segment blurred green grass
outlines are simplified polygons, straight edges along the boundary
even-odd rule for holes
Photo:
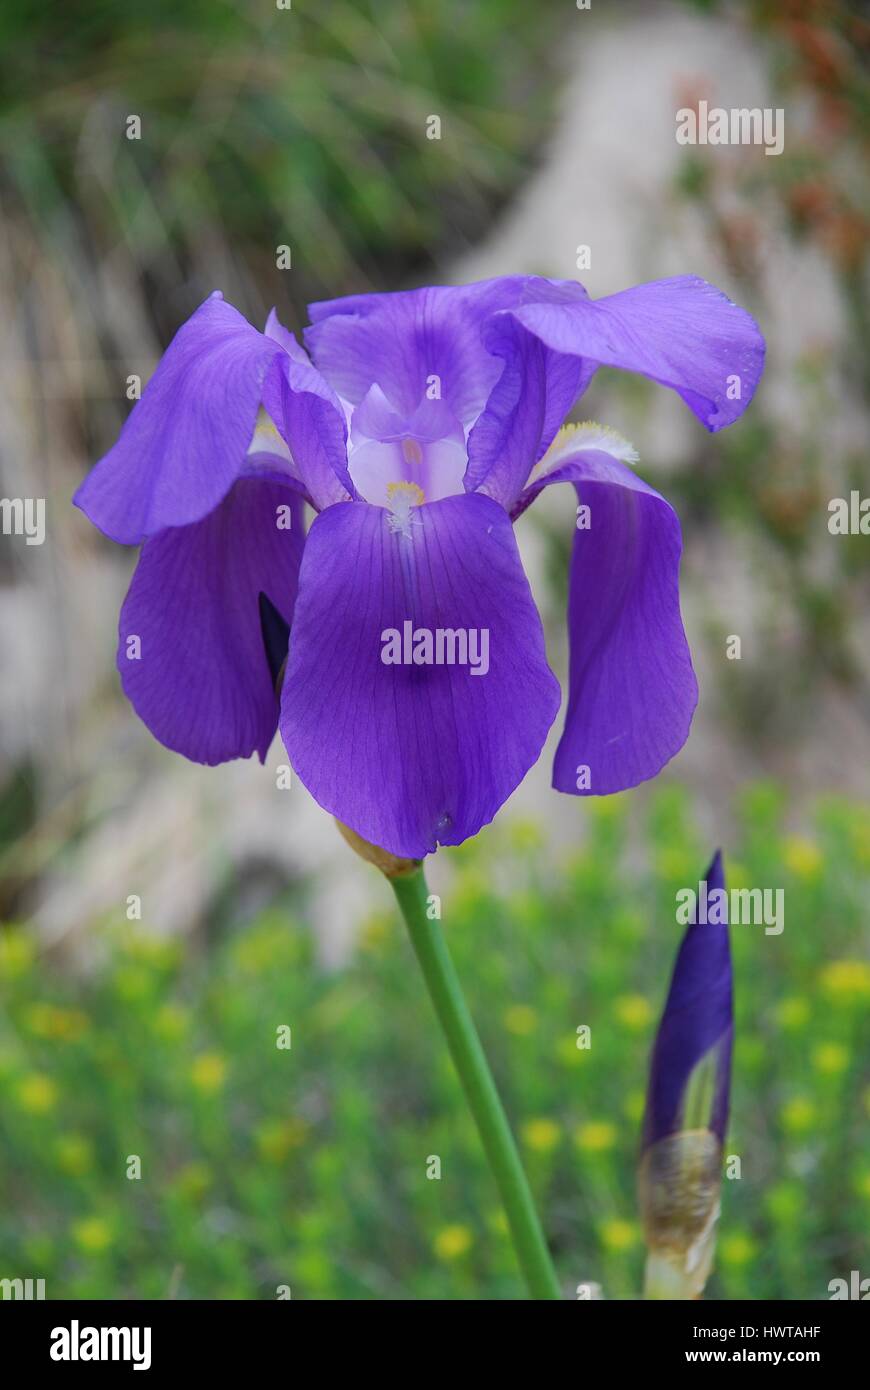
[[[456,0],[434,7],[425,0],[323,0],[278,11],[274,0],[240,6],[225,0],[152,0],[146,11],[99,0],[72,15],[26,0],[0,16],[0,145],[6,154],[0,180],[5,219],[28,244],[29,269],[45,255],[74,293],[85,261],[96,276],[142,294],[165,338],[176,329],[180,302],[202,297],[204,278],[219,273],[227,296],[274,299],[280,283],[301,323],[306,301],[385,281],[394,285],[424,262],[461,250],[479,234],[519,180],[542,136],[553,92],[551,42],[558,16],[505,0]],[[276,247],[291,246],[293,275],[276,272]],[[427,138],[427,120],[434,114],[441,119],[441,138]],[[125,138],[130,115],[141,119],[141,138]]]
[[[302,901],[285,901],[221,934],[206,948],[155,939],[125,920],[94,925],[105,959],[88,979],[75,981],[43,961],[25,927],[7,927],[0,936],[0,1110],[5,1117],[0,1152],[0,1277],[45,1277],[48,1297],[271,1298],[286,1284],[296,1299],[507,1298],[522,1294],[493,1188],[402,931],[384,891],[384,912],[363,923],[358,947],[346,965],[332,974],[317,964]],[[596,1279],[610,1298],[638,1295],[643,1258],[634,1192],[634,1170],[649,1050],[681,932],[674,917],[674,891],[697,882],[709,858],[687,793],[671,784],[640,803],[627,796],[590,803],[584,847],[555,864],[536,824],[508,820],[450,855],[457,873],[443,899],[443,923],[522,1146],[565,1288]],[[866,1231],[870,1214],[870,938],[870,810],[832,799],[819,802],[811,836],[784,832],[785,793],[762,783],[743,796],[725,860],[729,883],[785,888],[785,931],[769,938],[759,927],[733,927],[737,1026],[732,1122],[725,1153],[741,1156],[742,1178],[723,1183],[723,1209],[711,1298],[826,1298],[829,1279],[867,1265]],[[142,1157],[141,1181],[126,1177],[128,1155]],[[275,1047],[281,1024],[292,1028],[292,1049]],[[576,1029],[589,1025],[593,1046],[578,1051]],[[425,1177],[431,1155],[441,1157],[441,1181]]]

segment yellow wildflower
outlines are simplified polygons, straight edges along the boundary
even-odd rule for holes
[[[473,1242],[472,1234],[467,1226],[455,1224],[442,1228],[436,1236],[433,1245],[434,1252],[439,1259],[448,1262],[459,1258],[468,1252]]]

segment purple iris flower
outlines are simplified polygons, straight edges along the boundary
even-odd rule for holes
[[[579,284],[516,275],[460,287],[351,297],[312,305],[305,351],[272,313],[261,334],[215,292],[179,330],[115,444],[80,488],[74,500],[108,537],[144,547],[120,617],[119,667],[124,688],[143,721],[163,744],[203,764],[266,753],[278,724],[296,774],[320,804],[372,843],[409,858],[460,842],[489,822],[538,757],[560,704],[560,689],[547,664],[542,627],[518,554],[512,524],[545,486],[570,482],[589,511],[587,529],[575,529],[569,600],[570,676],[565,726],[555,759],[553,786],[572,795],[613,793],[655,775],[687,738],[698,693],[679,608],[680,526],[673,509],[631,469],[631,448],[601,428],[556,433],[600,364],[638,372],[674,389],[710,431],[732,424],[751,399],[763,367],[764,343],[754,319],[701,279],[679,276],[592,301]],[[263,643],[261,594],[271,615],[291,629],[280,703]],[[388,663],[383,644],[388,633],[401,635],[401,654]],[[318,513],[306,536],[303,502]]]

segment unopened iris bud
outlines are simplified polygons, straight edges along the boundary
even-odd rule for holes
[[[733,1027],[732,972],[727,924],[693,923],[688,928],[677,956],[668,997],[653,1050],[644,1123],[639,1182],[640,1204],[648,1252],[645,1297],[655,1299],[688,1299],[700,1297],[711,1268],[720,1203],[722,1153],[728,1114]],[[706,874],[708,889],[724,888],[721,854],[717,853]]]

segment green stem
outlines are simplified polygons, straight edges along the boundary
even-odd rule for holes
[[[562,1299],[561,1291],[513,1136],[439,923],[427,917],[427,885],[421,868],[406,876],[390,878],[437,1015],[476,1124],[505,1209],[517,1257],[533,1299]]]

